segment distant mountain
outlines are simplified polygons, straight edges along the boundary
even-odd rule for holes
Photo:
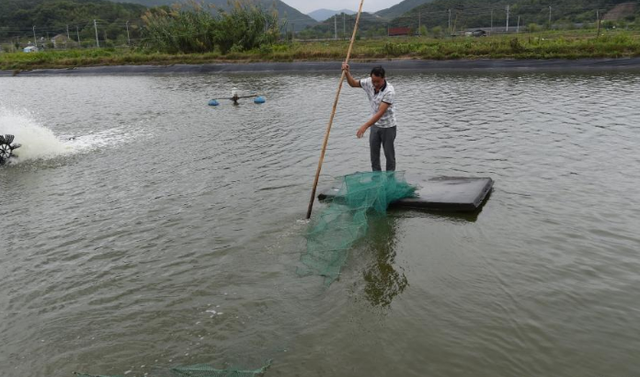
[[[405,0],[389,8],[376,12],[375,14],[386,19],[390,20],[400,16],[409,11],[421,5],[432,2],[434,0]]]
[[[312,26],[317,24],[316,20],[304,14],[292,7],[279,0],[254,0],[266,9],[270,9],[274,5],[279,14],[279,18],[284,21],[286,20],[288,25],[295,25],[295,30],[301,30],[307,26]],[[116,2],[141,4],[149,7],[165,5],[170,5],[176,3],[189,3],[185,0],[109,0]],[[223,9],[227,7],[228,3],[228,0],[203,0],[203,3],[212,4]]]
[[[307,15],[319,22],[324,21],[331,17],[332,17],[337,14],[341,14],[343,13],[348,15],[352,15],[357,13],[356,12],[351,10],[343,9],[338,11],[326,9],[319,9],[317,10],[312,12]]]

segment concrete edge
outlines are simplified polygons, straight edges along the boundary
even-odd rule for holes
[[[640,57],[636,58],[584,59],[569,60],[563,59],[535,60],[493,60],[489,59],[471,60],[380,60],[363,63],[358,62],[350,64],[354,70],[366,70],[374,65],[382,65],[390,72],[411,72],[420,73],[443,72],[526,72],[531,71],[535,72],[554,71],[566,72],[583,71],[640,70]],[[169,74],[203,74],[226,73],[278,73],[287,74],[291,73],[326,72],[340,72],[340,61],[327,61],[325,62],[283,62],[261,63],[228,63],[193,65],[186,64],[164,65],[138,65],[83,67],[60,69],[40,69],[29,71],[0,71],[0,77],[22,76],[79,75],[146,75]]]

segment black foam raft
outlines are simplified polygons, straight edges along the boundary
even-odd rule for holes
[[[483,205],[492,189],[494,181],[490,178],[486,177],[435,177],[424,180],[417,184],[418,189],[416,192],[417,196],[412,198],[406,198],[392,203],[390,207],[401,208],[407,208],[456,212],[474,212],[479,210]],[[322,201],[335,199],[341,187],[331,187],[320,192],[318,199]],[[416,182],[407,177],[408,184],[416,184]]]

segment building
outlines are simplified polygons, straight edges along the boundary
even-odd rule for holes
[[[388,28],[388,36],[406,36],[411,35],[412,31],[412,29],[407,27],[392,27]]]
[[[65,34],[59,34],[50,39],[52,44],[53,44],[54,48],[64,48],[77,47],[77,43],[73,39],[69,39],[67,35]]]

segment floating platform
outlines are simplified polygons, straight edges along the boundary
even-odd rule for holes
[[[417,197],[402,199],[391,204],[391,207],[402,208],[429,209],[456,212],[475,212],[482,206],[492,189],[494,181],[490,178],[484,177],[437,177],[419,181],[413,180],[411,176],[407,176],[407,182],[410,184],[418,185]],[[320,192],[318,199],[322,201],[335,199],[341,187],[331,187]]]

